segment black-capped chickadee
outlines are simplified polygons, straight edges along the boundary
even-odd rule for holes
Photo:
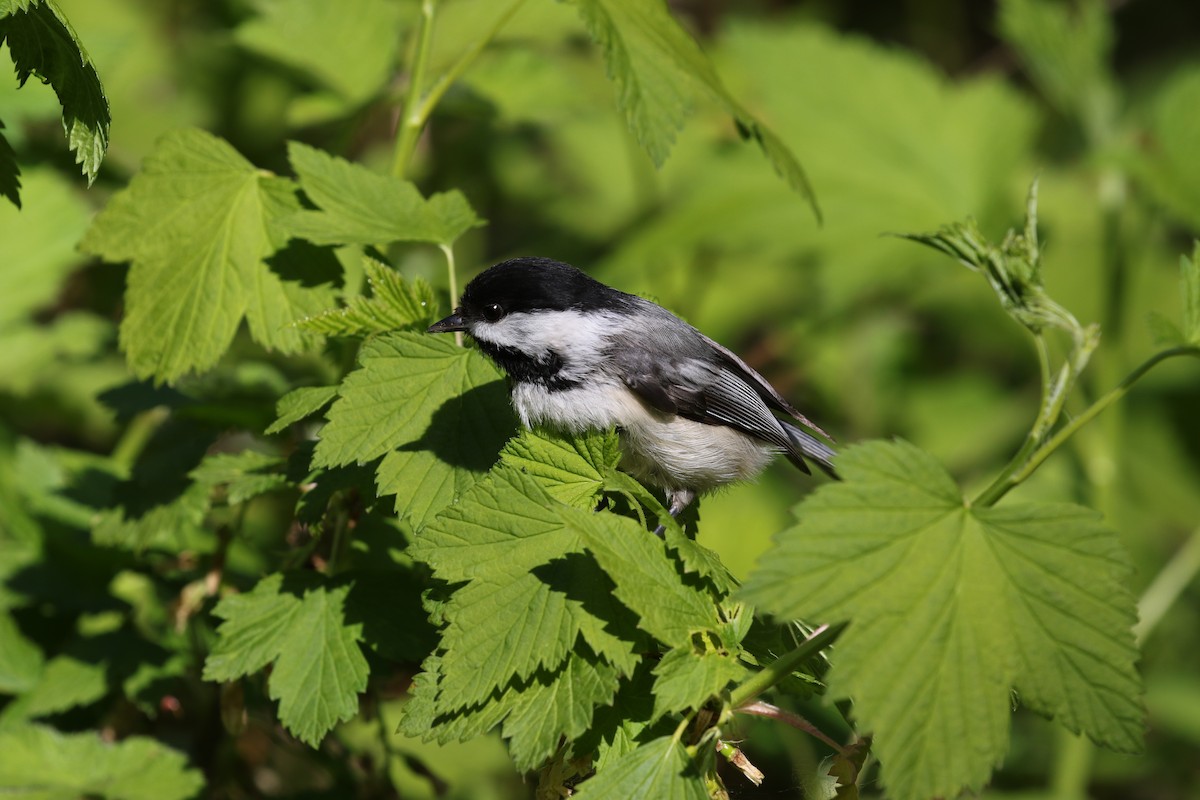
[[[807,458],[832,476],[834,451],[808,433],[772,413],[785,414],[824,437],[831,438],[794,408],[760,375],[733,353],[663,308],[643,298],[612,289],[571,266],[546,258],[522,257],[493,265],[466,285],[459,308],[427,330],[434,333],[465,331],[510,376],[513,405],[526,427],[543,426],[574,433],[617,428],[622,448],[622,468],[641,480],[668,491],[670,514],[677,515],[702,492],[757,476],[775,454],[782,453],[807,474]]]

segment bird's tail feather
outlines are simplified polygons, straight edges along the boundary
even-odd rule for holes
[[[794,459],[801,456],[810,460],[832,478],[839,479],[833,464],[833,460],[836,456],[836,452],[828,446],[803,430],[785,421],[779,420],[794,446],[796,452],[791,454]]]

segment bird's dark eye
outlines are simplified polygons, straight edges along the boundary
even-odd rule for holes
[[[488,305],[483,308],[482,315],[487,322],[497,322],[503,317],[505,313],[501,305],[493,303]]]

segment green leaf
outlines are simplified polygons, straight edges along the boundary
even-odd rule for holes
[[[562,436],[546,431],[522,430],[519,435],[510,440],[500,452],[501,462],[517,469],[532,478],[554,498],[576,508],[591,510],[595,508],[598,496],[617,467],[621,457],[618,437],[612,432],[594,432],[577,436]]]
[[[0,45],[6,41],[21,85],[33,75],[53,88],[62,107],[62,118],[69,145],[90,185],[95,178],[107,150],[111,120],[108,102],[98,75],[79,39],[63,12],[52,1],[0,0]]]
[[[372,171],[364,167],[297,142],[288,144],[289,159],[305,193],[322,211],[298,211],[285,222],[291,235],[319,244],[346,244],[381,245],[395,241],[428,242],[448,246],[469,229],[483,225],[458,190],[435,194],[426,200],[412,183]]]
[[[812,187],[794,154],[779,138],[735,100],[693,38],[675,21],[662,0],[569,0],[577,7],[590,34],[603,50],[609,74],[617,91],[618,102],[632,131],[656,165],[663,165],[677,133],[690,113],[697,93],[711,97],[733,118],[743,138],[755,141],[781,177],[807,200],[819,221],[821,216]]]
[[[495,470],[463,496],[460,502],[445,509],[418,533],[408,550],[412,556],[429,564],[437,577],[450,583],[506,574],[517,576],[581,548],[578,531],[564,524],[562,512],[534,480],[511,468],[502,467]]]
[[[385,455],[377,471],[377,481],[380,495],[398,494],[397,511],[419,526],[477,482],[492,464],[496,454],[515,426],[506,388],[496,367],[477,351],[456,347],[452,340],[414,333],[389,333],[366,340],[359,353],[360,368],[350,374],[339,388],[340,396],[329,411],[315,451],[314,467],[366,462]]]
[[[278,471],[285,463],[280,457],[249,450],[238,453],[219,453],[208,456],[188,475],[191,479],[208,487],[226,485],[226,502],[230,505],[235,505],[288,484],[287,476]]]
[[[1186,224],[1193,232],[1200,229],[1200,167],[1194,158],[1195,144],[1200,133],[1200,66],[1192,66],[1172,71],[1149,105],[1145,136],[1149,144],[1131,159],[1131,172],[1160,204],[1172,215]]]
[[[657,720],[667,713],[699,708],[713,696],[719,696],[729,683],[747,677],[747,670],[731,656],[717,652],[697,653],[690,645],[673,649],[665,654],[653,670],[655,675],[653,720]]]
[[[108,693],[105,663],[80,660],[72,656],[63,654],[48,660],[41,671],[37,681],[21,698],[21,716],[27,719],[57,713],[96,702]]]
[[[1074,116],[1093,134],[1099,134],[1115,111],[1115,97],[1108,65],[1113,39],[1112,25],[1105,5],[1097,0],[1085,0],[1071,6],[1046,0],[1006,0],[1000,4],[998,21],[1001,34],[1016,49],[1034,81],[1051,103],[1067,114]]]
[[[21,725],[0,731],[0,751],[6,755],[0,762],[0,785],[25,797],[49,798],[100,797],[115,800],[183,800],[196,796],[205,785],[200,771],[188,767],[186,756],[153,739],[137,736],[128,737],[117,743],[105,742],[97,732],[65,734],[48,727],[37,725]]]
[[[681,744],[674,737],[666,736],[655,739],[618,758],[580,786],[574,797],[584,800],[592,798],[657,798],[661,800],[708,800],[709,796],[704,777]]]
[[[831,696],[853,698],[859,727],[872,731],[890,792],[903,797],[949,796],[982,785],[1008,748],[1012,690],[1029,707],[1106,746],[1123,751],[1140,749],[1143,720],[1132,627],[1137,612],[1124,582],[1130,570],[1117,538],[1089,509],[1063,504],[1032,504],[993,508],[969,508],[948,473],[931,457],[907,443],[873,442],[848,448],[838,458],[844,482],[822,486],[796,509],[800,524],[783,532],[744,588],[747,599],[780,617],[852,622],[840,640],[829,679]]]
[[[417,278],[410,285],[396,270],[370,257],[365,257],[363,263],[368,282],[372,290],[372,297],[352,297],[345,307],[326,311],[299,321],[297,325],[305,330],[328,336],[360,336],[397,330],[423,331],[437,319],[437,305],[432,287],[423,279]]]
[[[440,648],[444,650],[441,689],[458,708],[484,702],[494,689],[501,687],[513,677],[526,680],[538,669],[555,670],[564,662],[578,635],[578,626],[573,623],[565,595],[555,592],[535,575],[528,574],[514,578],[490,580],[476,579],[453,593],[444,610],[447,626],[443,633]]]
[[[606,663],[594,661],[575,653],[556,674],[539,673],[517,696],[503,724],[502,733],[510,742],[510,749],[518,771],[526,772],[537,767],[557,750],[563,738],[572,741],[586,731],[592,722],[595,710],[611,703],[618,687],[617,670]]]
[[[228,348],[244,316],[255,339],[265,346],[292,353],[313,346],[317,340],[291,324],[333,304],[332,275],[309,275],[287,280],[264,260],[285,245],[288,238],[278,222],[300,208],[290,182],[264,174],[239,155],[228,143],[202,131],[190,129],[167,133],[127,188],[117,194],[96,218],[80,247],[111,261],[132,261],[126,296],[126,313],[120,329],[121,344],[136,375],[171,382],[190,371],[210,368]]]
[[[241,46],[303,72],[337,95],[339,110],[359,104],[379,92],[392,73],[398,48],[403,39],[399,26],[405,13],[403,4],[384,0],[349,0],[335,5],[319,0],[258,0],[255,4],[260,15],[241,24],[234,33],[235,41]]]
[[[24,175],[26,208],[22,211],[0,204],[0,241],[5,242],[4,269],[0,271],[0,325],[28,318],[31,313],[50,304],[59,294],[66,276],[83,262],[83,258],[74,247],[87,226],[90,214],[88,207],[59,174],[43,168],[32,168]]]
[[[670,647],[681,646],[690,642],[692,633],[719,630],[715,601],[702,590],[680,580],[680,574],[662,539],[650,534],[634,521],[609,514],[595,515],[588,525],[579,525],[585,545],[615,584],[614,595],[639,617],[639,627]]]
[[[815,268],[799,272],[814,282],[811,311],[825,315],[852,306],[865,291],[910,292],[913,285],[940,285],[925,253],[900,249],[880,231],[931,229],[947,220],[976,214],[989,231],[1008,221],[1014,174],[1025,174],[1038,118],[1027,97],[992,76],[952,80],[912,53],[836,32],[793,14],[761,18],[730,15],[712,49],[731,90],[761,112],[795,152],[821,155],[805,164],[819,192],[826,225],[819,231],[796,222],[797,197],[764,170],[755,168],[755,155],[744,148],[702,147],[691,141],[661,174],[662,205],[653,217],[623,232],[594,274],[614,285],[640,288],[668,307],[688,309],[690,321],[720,341],[753,327],[764,312],[795,317],[800,299],[777,288],[797,280],[796,257],[811,261]],[[697,302],[695,286],[676,279],[699,260],[708,265],[710,286],[738,286],[738,292],[709,291]],[[830,360],[845,356],[846,338],[834,338]],[[606,182],[604,161],[592,180]],[[756,270],[746,270],[747,258],[754,258]],[[845,124],[848,119],[873,121],[869,124]]]
[[[274,664],[268,683],[270,698],[280,701],[279,719],[297,737],[314,747],[337,722],[351,718],[358,711],[358,694],[366,688],[368,665],[360,649],[361,625],[346,623],[343,605],[350,587],[326,588],[298,575],[274,575],[261,580],[250,594],[226,596],[212,612],[224,620],[218,629],[218,640],[205,663],[204,676],[207,680],[228,681]]]
[[[42,669],[43,659],[40,649],[31,641],[25,637],[9,613],[0,611],[0,694],[15,694],[24,692],[35,686]]]
[[[277,420],[264,431],[267,435],[281,432],[292,424],[315,414],[330,403],[337,397],[338,386],[322,386],[320,387],[304,387],[296,389],[281,397],[276,406]]]
[[[92,537],[95,544],[120,547],[140,552],[150,549],[159,549],[177,553],[194,547],[197,542],[212,537],[203,524],[210,505],[210,491],[208,486],[195,482],[171,500],[134,511],[124,507],[111,508],[101,511],[92,522]]]

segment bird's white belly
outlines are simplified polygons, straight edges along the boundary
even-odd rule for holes
[[[770,461],[778,450],[730,427],[704,424],[650,408],[622,384],[596,382],[574,389],[552,392],[533,384],[517,384],[513,390],[513,404],[526,427],[541,425],[574,433],[616,427],[620,429],[623,468],[640,479],[668,490],[688,489],[701,493],[725,484],[755,477]]]

